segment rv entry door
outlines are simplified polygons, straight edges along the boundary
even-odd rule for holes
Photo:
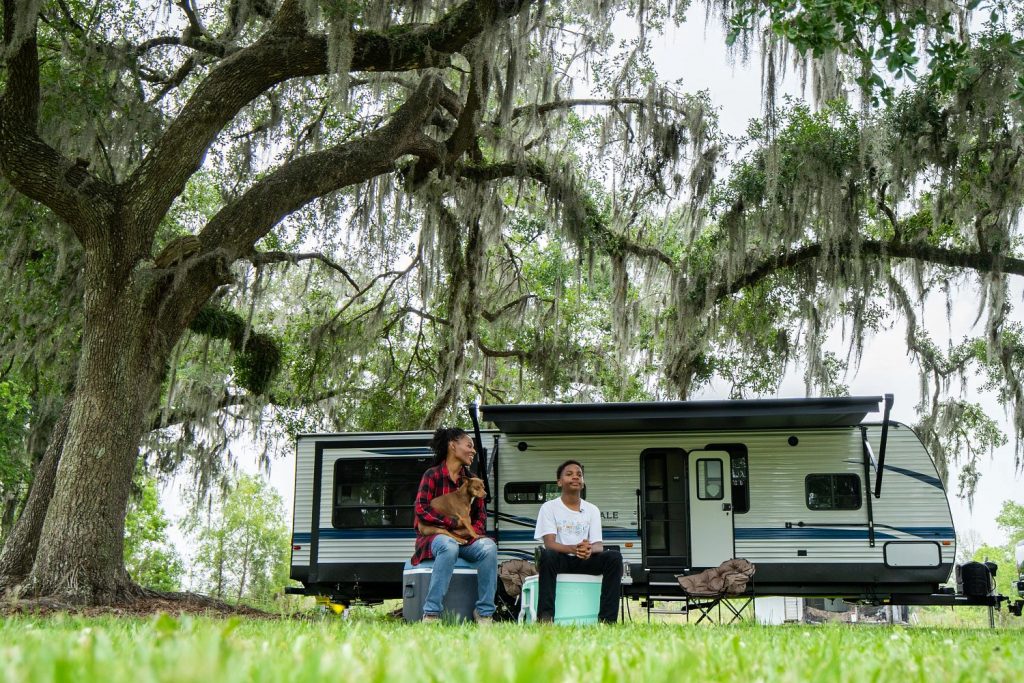
[[[727,451],[711,450],[695,450],[688,453],[688,486],[690,513],[691,564],[693,568],[716,567],[724,561],[734,557],[733,517],[731,487],[730,455]]]

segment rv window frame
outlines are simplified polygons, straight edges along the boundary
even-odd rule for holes
[[[512,505],[542,505],[546,502],[557,499],[561,496],[561,490],[557,488],[556,482],[549,481],[529,480],[524,481],[510,481],[505,483],[502,488],[502,498],[505,503]],[[552,498],[528,501],[518,500],[510,500],[508,496],[509,494],[509,487],[514,485],[523,486],[531,485],[542,486],[555,486],[557,494]],[[581,492],[581,498],[586,499],[586,486]]]
[[[414,456],[391,456],[368,458],[361,458],[339,457],[335,458],[332,466],[331,517],[331,528],[338,529],[414,529],[413,525],[394,524],[390,525],[380,524],[373,525],[363,524],[339,524],[338,519],[338,512],[356,510],[393,510],[397,519],[398,511],[411,510],[415,521],[415,500],[423,473],[429,468],[430,457],[422,455]],[[345,483],[351,484],[351,482],[342,482],[339,476],[339,469],[343,463],[358,463],[364,466],[371,461],[407,462],[418,465],[419,474],[413,486],[412,495],[409,499],[408,504],[381,505],[365,504],[361,505],[351,504],[339,504],[340,487]],[[388,483],[391,479],[387,476],[382,483]],[[427,464],[424,468],[422,461],[426,460]]]
[[[724,492],[726,485],[726,465],[722,458],[698,458],[695,464],[697,481],[696,482],[695,489],[698,500],[724,500]],[[702,496],[702,476],[701,462],[714,462],[718,463],[720,467],[719,479],[720,485],[718,496]],[[704,489],[706,492],[708,478],[705,470],[704,475]],[[730,469],[729,484],[731,488],[731,462]]]
[[[862,487],[860,474],[846,472],[834,472],[832,473],[824,472],[822,473],[810,473],[805,476],[804,499],[805,505],[807,509],[815,512],[824,511],[845,511],[860,510],[864,505],[864,488]],[[813,477],[827,477],[831,478],[832,483],[830,487],[832,507],[812,507],[809,500],[810,491],[809,488],[809,480]],[[834,504],[836,499],[834,482],[836,477],[842,477],[851,478],[856,482],[857,504],[855,507],[838,507]]]

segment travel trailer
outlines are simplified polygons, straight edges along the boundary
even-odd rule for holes
[[[674,575],[699,571],[738,556],[756,564],[753,590],[759,595],[828,597],[885,604],[958,604],[997,605],[1006,598],[989,595],[957,595],[940,587],[951,577],[956,549],[956,536],[944,486],[928,453],[912,429],[889,419],[892,396],[677,402],[482,406],[480,415],[495,428],[479,430],[475,406],[471,406],[478,456],[473,465],[488,485],[488,530],[504,558],[533,558],[535,518],[542,503],[560,495],[554,482],[556,466],[570,457],[585,465],[586,498],[601,509],[605,543],[619,546],[633,583],[623,587],[631,596],[651,596],[651,586],[674,582]],[[420,477],[430,463],[429,432],[300,435],[297,445],[291,577],[304,585],[296,591],[342,603],[400,598],[403,566],[414,550],[413,503]],[[870,413],[882,419],[864,421]]]

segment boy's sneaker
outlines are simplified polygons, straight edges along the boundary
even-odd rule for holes
[[[439,623],[441,620],[440,615],[436,614],[432,614],[424,613],[422,616],[421,621],[425,623]]]
[[[480,615],[474,608],[473,615],[473,619],[476,624],[483,626],[487,626],[493,624],[493,619],[491,615],[485,616]]]

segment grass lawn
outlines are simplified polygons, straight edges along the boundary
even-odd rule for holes
[[[151,618],[13,617],[0,622],[0,682],[55,681],[110,683],[160,681],[215,683],[231,681],[460,681],[483,683],[494,681],[748,681],[1024,681],[1024,641],[1019,630],[912,628],[869,626],[778,627],[742,626],[701,627],[646,623],[585,627],[495,625],[491,627],[408,624],[376,617],[274,621],[233,619],[227,620],[159,615]]]

